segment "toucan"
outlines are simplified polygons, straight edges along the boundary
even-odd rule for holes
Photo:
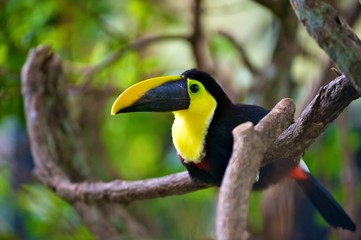
[[[146,111],[151,112],[173,112],[175,118],[172,128],[172,137],[179,159],[188,171],[191,178],[196,181],[200,181],[220,186],[233,149],[233,139],[232,130],[241,123],[250,122],[257,124],[269,111],[259,106],[244,104],[234,104],[213,77],[207,73],[196,69],[190,69],[177,76],[167,76],[157,77],[142,81],[131,86],[118,96],[111,108],[111,114]],[[297,163],[288,159],[280,159],[261,167],[253,185],[253,190],[261,190],[287,177],[294,179],[326,221],[333,227],[339,227],[355,232],[356,225],[332,196],[310,173],[303,160]]]

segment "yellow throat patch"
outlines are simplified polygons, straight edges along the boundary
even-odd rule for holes
[[[187,88],[190,99],[190,104],[188,109],[173,112],[175,117],[175,119],[172,128],[172,136],[174,145],[177,151],[182,157],[186,161],[197,163],[201,162],[201,161],[204,156],[204,150],[205,138],[207,134],[209,125],[214,114],[217,104],[216,100],[214,98],[199,81],[188,79],[187,82]]]

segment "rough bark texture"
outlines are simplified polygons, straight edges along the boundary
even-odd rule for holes
[[[39,47],[32,50],[24,67],[22,74],[23,92],[25,104],[27,124],[31,145],[32,152],[36,166],[35,171],[36,176],[46,185],[54,189],[58,195],[69,201],[74,201],[79,200],[89,202],[128,202],[141,199],[152,198],[189,192],[206,187],[201,183],[193,183],[186,172],[172,175],[166,177],[141,181],[126,181],[116,180],[108,183],[100,182],[95,182],[91,183],[85,182],[78,183],[72,182],[71,178],[60,167],[61,163],[72,161],[77,157],[77,153],[66,149],[73,149],[76,144],[76,136],[68,129],[72,126],[67,112],[68,108],[66,101],[65,83],[60,60],[58,56],[52,53],[49,47]],[[56,151],[59,147],[63,150]]]
[[[292,6],[298,18],[304,25],[309,33],[319,45],[328,55],[345,75],[345,76],[351,80],[355,87],[360,93],[361,89],[361,41],[346,22],[338,16],[337,11],[330,5],[318,0],[290,0]]]
[[[46,184],[48,182],[43,178],[50,178],[54,182],[61,180],[69,181],[68,177],[57,164],[56,161],[59,161],[60,154],[68,153],[65,146],[56,142],[52,133],[54,127],[49,118],[51,116],[57,116],[58,110],[52,107],[58,103],[59,110],[64,113],[58,117],[67,117],[66,110],[64,106],[64,101],[58,100],[54,101],[56,95],[48,94],[52,91],[58,95],[65,96],[65,88],[60,86],[65,83],[63,77],[61,66],[60,59],[57,55],[52,54],[49,47],[39,47],[30,52],[28,59],[23,68],[22,75],[22,93],[24,97],[27,125],[30,141],[32,153],[36,167],[35,174],[40,178],[42,182]],[[60,147],[63,147],[64,153],[55,150]],[[61,129],[59,132],[63,132]]]
[[[333,120],[337,118],[342,111],[354,100],[360,97],[360,95],[353,86],[353,84],[344,76],[340,76],[325,86],[321,87],[319,91],[315,97],[304,110],[299,117],[289,128],[282,133],[269,149],[263,162],[265,164],[280,158],[280,151],[285,158],[291,158],[301,155],[327,127]]]
[[[234,139],[235,139],[232,157],[225,173],[219,195],[219,202],[217,206],[217,239],[246,239],[247,235],[246,231],[248,206],[249,196],[258,171],[260,167],[265,154],[268,148],[282,131],[292,122],[295,109],[293,102],[289,99],[283,99],[275,106],[273,110],[254,127],[250,122],[244,123],[233,130]]]
[[[131,181],[115,180],[107,183],[101,182],[93,182],[73,183],[64,181],[57,185],[56,191],[59,196],[70,201],[75,201],[79,199],[86,202],[108,202],[127,203],[138,200],[163,197],[171,195],[178,195],[198,190],[210,186],[205,184],[192,182],[187,172],[183,172],[159,178],[135,181]]]
[[[360,97],[361,81],[360,77],[361,45],[360,41],[343,20],[338,17],[336,11],[328,5],[316,0],[291,0],[293,8],[299,18],[304,24],[311,35],[326,52],[344,74],[320,89],[317,95],[305,109],[298,119],[279,136],[280,131],[289,124],[289,114],[294,112],[292,104],[285,107],[282,111],[269,115],[269,117],[279,116],[270,122],[261,123],[254,128],[246,124],[235,131],[235,139],[234,152],[226,174],[224,184],[221,188],[218,210],[219,218],[217,224],[218,238],[230,239],[247,238],[245,230],[249,195],[257,170],[261,164],[265,164],[278,159],[298,157],[327,127],[348,105],[352,101]],[[202,183],[192,182],[186,172],[148,180],[132,181],[115,180],[107,183],[101,182],[83,182],[88,173],[87,167],[81,162],[86,161],[81,153],[75,127],[69,115],[70,110],[66,100],[66,82],[62,71],[61,62],[57,55],[52,53],[50,47],[39,47],[32,50],[22,71],[22,90],[24,97],[26,117],[32,152],[36,166],[35,173],[40,181],[52,189],[61,197],[70,202],[77,202],[82,201],[96,203],[110,202],[115,203],[127,203],[132,201],[185,193],[208,187]],[[245,131],[245,136],[239,137],[240,129]],[[269,137],[260,139],[259,133]],[[82,174],[76,175],[77,170],[82,170]],[[257,1],[264,5],[268,1]],[[282,11],[276,11],[282,18]],[[202,58],[197,65],[202,66]],[[252,162],[247,156],[252,155]],[[284,99],[283,104],[290,101]],[[285,121],[280,121],[285,117]],[[240,176],[242,172],[246,174]]]
[[[58,165],[56,161],[68,161],[71,155],[62,160],[57,151],[53,151],[53,147],[60,144],[65,148],[67,144],[72,144],[73,134],[68,135],[69,141],[63,140],[58,142],[51,136],[51,131],[65,131],[61,128],[52,129],[53,125],[49,124],[47,116],[56,115],[55,108],[51,108],[52,105],[60,105],[67,96],[61,96],[53,98],[47,94],[47,88],[58,89],[51,85],[59,86],[57,81],[64,81],[62,74],[59,58],[56,54],[52,54],[49,47],[39,47],[32,50],[24,67],[22,77],[26,116],[32,151],[36,166],[35,172],[40,181],[51,188],[66,200],[71,201],[79,200],[93,202],[127,202],[137,200],[185,193],[208,187],[202,183],[192,182],[186,172],[155,179],[142,181],[124,181],[116,180],[108,183],[100,182],[73,182]],[[352,100],[360,97],[345,77],[339,77],[328,85],[322,88],[319,93],[295,123],[285,130],[270,147],[263,160],[263,164],[278,159],[293,156],[297,156],[301,153],[324,131],[327,126]],[[66,92],[60,89],[61,94]]]

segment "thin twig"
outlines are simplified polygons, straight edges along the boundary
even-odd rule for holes
[[[178,34],[180,35],[163,35],[148,37],[140,38],[131,43],[124,46],[115,51],[107,56],[107,57],[97,64],[90,67],[85,71],[84,76],[84,88],[90,85],[93,80],[94,75],[100,71],[113,64],[117,61],[127,52],[131,50],[139,50],[153,44],[158,43],[163,41],[178,40],[183,40],[190,41],[190,37],[187,35]]]
[[[250,71],[252,74],[257,75],[258,73],[258,71],[253,65],[250,61],[242,45],[229,33],[223,30],[221,30],[217,32],[219,33],[219,34],[227,39],[237,50],[239,54],[240,59]]]

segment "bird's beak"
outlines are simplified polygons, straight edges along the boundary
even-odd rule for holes
[[[189,108],[190,100],[187,89],[187,79],[177,76],[164,76],[162,77],[158,77],[145,80],[134,85],[125,90],[114,102],[111,109],[111,114],[114,115],[119,113],[148,111],[149,112],[164,112],[181,110]]]

